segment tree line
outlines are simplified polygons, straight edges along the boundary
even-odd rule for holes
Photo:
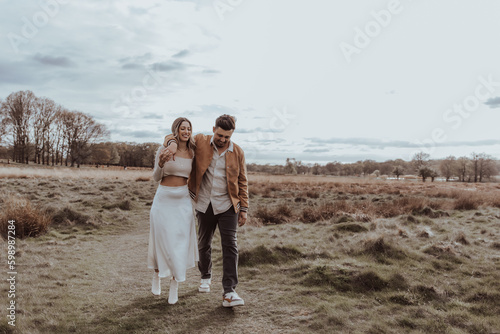
[[[4,100],[0,100],[0,144],[6,142],[7,146],[0,146],[0,158],[12,160],[19,163],[34,163],[48,165],[80,166],[81,164],[112,165],[139,167],[153,167],[155,153],[159,145],[158,143],[104,142],[109,133],[104,125],[97,122],[89,115],[79,111],[71,111],[45,97],[36,97],[34,93],[28,90],[12,93]],[[484,153],[473,153],[469,156],[457,157],[452,156],[438,160],[431,160],[429,154],[418,152],[410,162],[400,159],[377,162],[373,160],[365,160],[352,163],[330,162],[325,165],[315,164],[306,164],[293,158],[287,159],[285,165],[269,165],[247,164],[248,171],[276,174],[301,174],[351,176],[393,176],[397,178],[407,174],[418,175],[425,182],[428,178],[433,181],[437,177],[465,182],[480,182],[492,180],[500,169],[499,161]]]
[[[78,167],[82,164],[91,164],[153,167],[154,155],[159,144],[153,143],[144,144],[103,142],[109,134],[105,126],[95,121],[92,116],[80,111],[66,109],[49,98],[36,96],[31,90],[13,92],[4,100],[0,100],[0,145],[5,142],[6,146],[0,146],[0,157],[16,162],[28,164],[30,162],[46,165],[62,165],[74,167]]]
[[[407,175],[418,176],[424,182],[429,179],[433,182],[437,177],[441,177],[447,181],[476,182],[492,181],[500,170],[500,162],[491,156],[484,153],[472,153],[469,157],[465,156],[457,158],[453,156],[449,156],[444,159],[431,160],[429,154],[423,152],[419,152],[414,155],[411,161],[407,161],[400,159],[377,162],[373,160],[365,160],[352,163],[330,162],[324,165],[317,164],[306,164],[293,158],[287,158],[285,165],[271,165],[247,164],[248,171],[255,172],[261,172],[273,174],[307,174],[318,175],[351,176],[393,177],[398,179]]]

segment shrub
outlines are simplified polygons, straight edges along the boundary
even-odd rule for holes
[[[460,197],[455,200],[454,209],[459,210],[476,210],[479,206],[479,202],[476,196],[467,196],[462,194]]]
[[[322,215],[321,214],[318,210],[317,208],[307,207],[303,209],[302,214],[302,222],[307,223],[313,223],[318,221],[322,219]]]
[[[315,199],[319,198],[320,196],[319,192],[315,191],[308,191],[305,193],[306,197],[307,197]]]
[[[4,239],[8,239],[8,232],[9,220],[14,220],[15,232],[15,238],[35,237],[41,235],[47,231],[52,219],[51,215],[45,210],[38,206],[34,205],[26,198],[12,197],[3,200],[2,211],[0,214],[0,233]]]

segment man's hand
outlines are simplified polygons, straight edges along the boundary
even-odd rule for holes
[[[240,211],[239,214],[238,220],[238,224],[240,227],[244,225],[246,223],[247,217],[247,212],[243,211]]]
[[[175,155],[168,149],[170,148],[165,148],[160,152],[159,161],[159,165],[162,169],[164,165],[164,164],[170,160],[171,158],[174,162],[175,160]]]

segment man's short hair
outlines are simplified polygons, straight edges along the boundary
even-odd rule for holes
[[[230,115],[225,114],[220,116],[216,119],[215,125],[216,129],[218,127],[223,129],[227,131],[236,129],[235,128],[235,124],[236,120],[235,117]]]

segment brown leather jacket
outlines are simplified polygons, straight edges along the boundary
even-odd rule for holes
[[[238,145],[233,142],[233,152],[227,151],[225,156],[226,164],[226,172],[228,192],[235,211],[248,211],[249,206],[248,191],[248,184],[246,164],[243,150]],[[212,161],[214,150],[211,144],[212,135],[196,134],[194,138],[196,145],[192,171],[188,180],[188,187],[192,198],[197,202],[197,197],[203,176],[208,168]],[[176,139],[171,135],[167,135],[164,142],[164,146],[168,146],[169,141]]]

